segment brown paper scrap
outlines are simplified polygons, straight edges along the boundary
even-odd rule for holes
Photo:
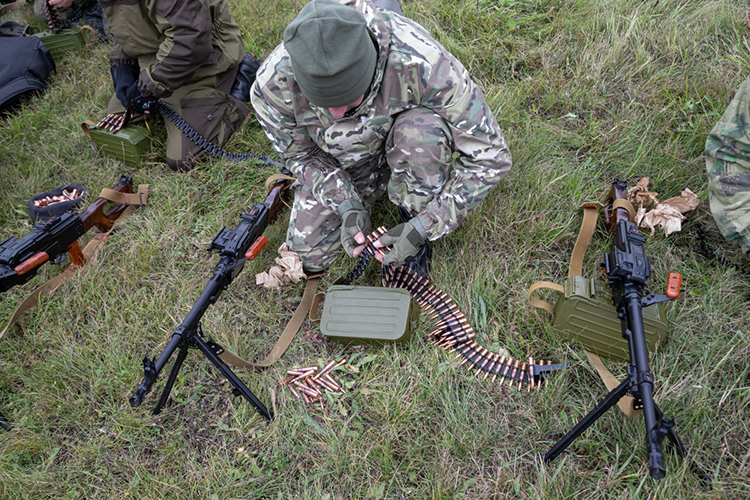
[[[696,208],[699,203],[697,196],[688,188],[682,191],[680,196],[671,198],[660,203],[654,209],[642,216],[642,220],[637,218],[640,227],[647,227],[651,229],[651,235],[653,236],[656,226],[663,226],[666,236],[681,229],[681,221],[685,218],[683,214]],[[639,210],[639,217],[642,212]]]
[[[262,272],[256,275],[256,284],[262,284],[266,287],[270,288],[283,286],[292,282],[295,283],[306,277],[303,271],[303,267],[298,255],[287,248],[284,242],[278,250],[280,256],[275,259],[276,265],[271,267],[267,272]]]
[[[649,192],[648,189],[649,177],[642,177],[637,184],[628,190],[628,199],[633,205],[641,208],[645,206],[656,205],[659,203],[657,197],[659,193],[653,192]]]

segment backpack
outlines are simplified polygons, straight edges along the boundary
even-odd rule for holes
[[[19,36],[12,26],[8,27],[9,21],[0,25],[0,54],[13,54],[13,57],[0,57],[0,115],[8,112],[25,97],[42,90],[46,87],[48,77],[56,70],[54,59],[47,48],[37,36]]]

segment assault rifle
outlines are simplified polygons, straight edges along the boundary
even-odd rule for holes
[[[255,258],[269,240],[262,235],[269,223],[275,220],[285,200],[291,181],[285,178],[274,182],[263,204],[255,204],[248,213],[241,214],[241,221],[234,230],[222,229],[214,239],[207,250],[216,250],[220,257],[213,276],[184,320],[175,330],[170,341],[156,361],[143,356],[144,378],[129,401],[134,408],[140,406],[146,394],[150,391],[158,376],[175,350],[179,347],[179,352],[162,393],[161,397],[154,410],[153,415],[159,414],[165,405],[189,348],[198,348],[233,386],[235,396],[241,395],[257,409],[261,415],[270,422],[273,416],[269,411],[219,357],[225,350],[203,332],[200,321],[209,306],[217,301],[219,296],[242,270],[244,263]],[[281,173],[288,177],[291,173],[284,168]]]
[[[79,215],[67,213],[44,222],[33,224],[34,229],[20,239],[12,237],[0,243],[0,294],[15,286],[27,282],[37,274],[40,267],[47,261],[58,262],[63,259],[65,254],[69,255],[74,266],[79,268],[86,263],[77,240],[95,226],[103,233],[109,231],[115,221],[128,207],[124,204],[113,205],[107,198],[99,197]],[[122,176],[119,181],[111,190],[121,193],[132,193],[132,177]]]
[[[649,473],[655,479],[666,477],[661,444],[666,436],[674,446],[680,456],[686,457],[685,447],[673,429],[676,420],[665,418],[653,399],[654,376],[650,371],[643,319],[642,309],[660,302],[672,300],[678,298],[682,276],[677,273],[670,273],[666,293],[643,295],[650,273],[650,263],[643,246],[646,240],[635,223],[631,222],[629,211],[618,204],[618,200],[626,199],[627,183],[615,179],[607,201],[608,205],[603,216],[612,236],[611,248],[602,265],[608,277],[608,283],[613,293],[613,302],[622,325],[622,336],[628,341],[630,361],[627,371],[627,378],[615,388],[586,416],[543,456],[543,460],[547,463],[553,460],[602,415],[628,393],[632,394],[634,409],[643,411],[646,430],[646,445]],[[704,487],[710,488],[710,477],[693,464],[693,470],[698,476]]]

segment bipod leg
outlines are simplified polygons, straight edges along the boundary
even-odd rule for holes
[[[659,439],[663,441],[663,437],[667,437],[674,447],[681,458],[689,461],[692,472],[697,476],[702,487],[706,491],[710,491],[712,488],[711,476],[705,472],[702,468],[700,468],[697,462],[688,458],[686,448],[679,437],[674,430],[675,419],[666,419],[656,404],[654,406],[657,419],[657,431],[659,435]]]
[[[602,415],[610,408],[616,404],[627,392],[631,382],[627,379],[614,389],[590,412],[574,427],[556,444],[544,455],[543,459],[546,464],[553,460],[561,453],[579,436],[587,429]]]
[[[269,411],[263,404],[230,369],[219,357],[209,345],[199,335],[195,335],[193,339],[196,345],[203,353],[207,357],[229,382],[233,385],[235,393],[239,393],[258,410],[261,415],[269,422],[273,419],[273,415]]]
[[[182,364],[188,353],[189,344],[187,340],[183,338],[180,346],[180,350],[171,371],[159,401],[154,410],[152,415],[159,415],[166,403],[170,393]]]
[[[0,414],[0,427],[6,431],[11,431],[12,427],[6,417],[1,413]]]

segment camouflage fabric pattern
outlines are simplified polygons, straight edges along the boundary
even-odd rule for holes
[[[309,193],[301,196],[301,207],[314,201],[331,214],[322,233],[326,239],[335,240],[332,232],[340,223],[335,209],[345,200],[359,200],[367,205],[363,182],[368,186],[386,178],[393,168],[393,181],[388,193],[393,201],[405,201],[409,209],[416,212],[430,239],[434,240],[454,230],[511,168],[511,157],[501,132],[478,86],[471,80],[466,69],[418,24],[394,13],[375,9],[370,0],[340,0],[363,14],[379,46],[378,60],[372,85],[362,104],[342,119],[335,121],[327,109],[319,108],[307,101],[295,81],[290,59],[282,44],[273,51],[260,67],[252,93],[252,103],[263,129],[290,169]],[[441,119],[422,123],[423,117],[414,117],[412,123],[401,121],[402,130],[392,131],[400,114],[414,109],[425,109]],[[308,234],[315,231],[313,220],[305,217],[307,227],[294,228],[293,224],[301,222],[297,217],[290,220],[290,234]],[[416,161],[398,163],[398,155],[419,158],[421,171],[411,171]],[[438,152],[434,158],[426,150],[433,151],[438,143],[449,144],[450,153]],[[395,143],[407,145],[399,148],[387,145],[389,138]],[[297,237],[288,245],[296,250]],[[379,188],[370,188],[370,193],[376,192]]]
[[[99,0],[103,10],[110,22],[111,31],[117,41],[110,53],[110,65],[114,66],[122,62],[139,66],[141,70],[138,86],[145,93],[159,98],[166,97],[184,85],[198,82],[208,77],[219,75],[239,65],[245,54],[240,30],[232,18],[227,0]]]
[[[750,254],[750,77],[742,84],[720,120],[711,131],[706,142],[706,166],[708,174],[708,185],[710,208],[720,230],[726,240],[738,242],[745,254]]]
[[[368,211],[379,197],[387,191],[389,198],[394,204],[405,208],[413,215],[424,212],[431,202],[442,195],[452,173],[452,152],[447,125],[442,118],[426,108],[415,108],[403,112],[397,116],[386,140],[386,155],[389,163],[384,164],[378,156],[358,172],[358,177],[352,177],[353,188],[362,196],[363,203]],[[310,183],[299,177],[293,187],[295,196],[287,238],[287,246],[297,252],[307,271],[316,272],[328,268],[336,256],[336,251],[341,247],[340,236],[341,221],[336,211],[317,200]],[[416,139],[421,141],[414,147]]]

